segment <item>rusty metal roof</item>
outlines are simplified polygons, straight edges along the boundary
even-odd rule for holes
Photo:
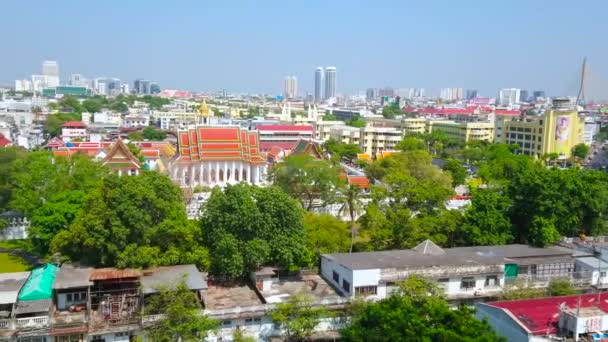
[[[90,279],[91,281],[102,280],[118,279],[127,278],[139,278],[142,274],[141,270],[133,269],[127,269],[105,268],[100,268],[102,269],[97,269],[91,272]]]

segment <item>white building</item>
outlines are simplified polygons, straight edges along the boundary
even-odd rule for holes
[[[332,66],[325,68],[325,80],[324,99],[328,99],[335,98],[336,96],[336,84],[337,72],[336,67]]]
[[[46,86],[44,87],[50,88],[54,88],[60,85],[59,68],[57,61],[44,61],[42,65],[42,75],[46,77]]]
[[[123,126],[127,128],[138,128],[145,127],[149,126],[149,118],[144,116],[134,115],[126,115],[123,121]]]
[[[31,91],[33,90],[31,81],[26,79],[22,79],[24,80],[15,80],[15,91]]]
[[[501,106],[510,107],[516,104],[520,104],[520,97],[521,89],[515,88],[504,88],[506,89],[501,89],[499,93],[499,105]]]
[[[62,129],[62,137],[64,141],[71,141],[77,139],[86,140],[88,135],[87,128],[86,124],[80,121],[68,121],[63,124]]]
[[[324,71],[322,67],[318,67],[315,69],[314,88],[314,99],[316,103],[320,102],[323,98],[322,88],[323,86],[323,73]]]
[[[440,98],[445,101],[455,101],[463,99],[463,88],[442,88],[440,92]]]
[[[294,76],[287,76],[284,81],[284,89],[283,96],[285,99],[289,99],[296,98],[297,96],[297,78]]]
[[[587,146],[592,144],[594,140],[594,136],[598,134],[601,126],[599,120],[593,117],[585,117],[584,126],[583,138],[584,142]]]

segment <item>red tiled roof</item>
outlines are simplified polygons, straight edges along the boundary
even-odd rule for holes
[[[67,121],[61,126],[64,127],[73,127],[82,128],[86,128],[86,126],[83,122],[77,121]]]
[[[10,143],[11,145],[11,140],[7,139],[1,132],[0,135],[0,147],[4,147],[9,145]]]
[[[183,161],[198,160],[241,160],[254,163],[262,163],[265,161],[259,153],[259,140],[257,132],[249,132],[238,127],[214,127],[200,126],[195,129],[178,132],[178,140],[179,160]]]
[[[313,131],[313,130],[312,126],[306,125],[259,125],[255,127],[259,131]]]
[[[134,269],[126,269],[106,268],[97,269],[93,270],[91,274],[89,279],[90,281],[101,280],[119,279],[126,278],[139,278],[141,275],[141,271]]]
[[[358,188],[365,189],[369,188],[369,179],[365,176],[347,176],[347,180],[349,184],[351,184],[359,186],[360,187]]]
[[[516,110],[512,110],[496,109],[495,112],[496,115],[508,115],[513,116],[520,115],[521,113],[520,111]]]
[[[560,306],[563,302],[570,309],[576,308],[579,302],[579,296],[566,296],[564,297],[554,297],[512,301],[506,301],[486,303],[486,304],[494,307],[501,308],[511,313],[518,321],[535,335],[549,335],[557,333],[557,326],[559,319]],[[581,308],[598,306],[597,298],[597,294],[580,295],[580,306]],[[599,302],[599,307],[603,312],[608,312],[608,293],[602,293]]]
[[[283,149],[284,150],[293,150],[297,144],[297,142],[293,141],[295,142],[260,142],[260,147],[261,151],[270,151],[274,146],[279,147]]]
[[[274,159],[282,152],[283,152],[283,148],[280,147],[275,145],[268,151],[268,156]]]

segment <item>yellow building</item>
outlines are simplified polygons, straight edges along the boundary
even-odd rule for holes
[[[494,138],[494,132],[495,126],[493,122],[458,122],[446,120],[428,120],[426,129],[427,133],[430,133],[437,130],[441,130],[449,137],[462,143],[466,143],[473,140],[493,142]]]
[[[583,142],[584,130],[584,118],[579,116],[577,111],[571,106],[569,100],[565,99],[553,99],[553,108],[540,116],[519,118],[519,119],[503,122],[503,141],[508,144],[515,144],[519,145],[523,154],[537,157],[541,157],[547,154],[556,153],[563,158],[567,158],[571,156],[572,147]]]
[[[426,133],[427,125],[427,119],[423,118],[406,118],[401,121],[401,127],[405,135],[420,134]]]

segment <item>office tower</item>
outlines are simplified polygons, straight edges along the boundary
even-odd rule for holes
[[[315,75],[314,94],[314,98],[315,102],[320,102],[322,99],[322,97],[323,75],[324,71],[322,67],[317,67],[315,71]]]
[[[499,93],[499,104],[502,106],[511,106],[515,104],[520,102],[520,89],[516,88],[504,88],[506,89],[501,89]]]
[[[325,94],[324,99],[329,99],[335,97],[336,93],[336,68],[332,66],[326,68],[325,73]]]
[[[84,80],[83,76],[80,74],[72,74],[70,77],[70,83],[68,83],[72,86],[83,86]]]
[[[122,83],[120,79],[114,78],[108,78],[106,81],[107,87],[106,92],[107,90],[107,94],[114,96],[115,96],[121,93],[121,91]]]
[[[440,92],[440,98],[445,101],[455,101],[463,99],[463,88],[442,88]]]
[[[386,87],[382,89],[379,89],[379,96],[382,97],[393,97],[395,93],[393,88],[389,87]]]
[[[294,76],[287,76],[284,81],[284,86],[283,97],[286,99],[291,99],[296,97],[297,95],[297,78]]]
[[[477,97],[477,90],[473,89],[467,89],[466,92],[466,99],[469,100],[473,99]]]
[[[60,82],[59,77],[59,67],[56,61],[44,61],[42,65],[42,74],[46,79],[46,83],[45,87],[53,88],[59,86]]]
[[[140,94],[144,95],[146,94],[150,94],[150,86],[151,82],[147,80],[141,79],[136,79],[134,82],[134,91],[136,94]]]
[[[150,83],[150,94],[157,94],[161,92],[161,89],[158,83],[152,82],[154,83]]]
[[[130,89],[129,88],[129,84],[127,83],[123,83],[121,86],[121,93],[124,94],[128,94]]]
[[[520,93],[520,101],[523,102],[528,102],[529,100],[529,94],[527,90],[521,90]]]
[[[540,98],[545,98],[545,92],[541,90],[535,90],[537,91],[533,91],[533,100],[536,101]]]
[[[366,100],[368,101],[372,101],[377,97],[378,93],[377,89],[373,88],[368,88],[366,91]]]

